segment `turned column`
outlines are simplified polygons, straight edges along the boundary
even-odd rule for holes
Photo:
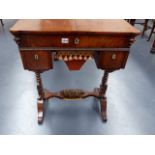
[[[99,94],[100,98],[101,112],[101,117],[104,122],[108,121],[107,120],[107,100],[105,95],[106,93],[107,88],[107,84],[109,73],[109,71],[105,71],[103,76],[102,79],[100,87],[100,91]]]
[[[42,83],[40,72],[35,72],[36,80],[37,84],[38,96],[39,96],[37,101],[38,115],[38,122],[40,125],[43,121],[43,103],[44,95]]]

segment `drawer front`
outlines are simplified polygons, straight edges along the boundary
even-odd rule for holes
[[[129,38],[124,36],[111,36],[93,35],[54,35],[33,35],[35,36],[31,35],[29,36],[25,36],[21,37],[21,47],[60,47],[83,48],[103,48],[107,47],[109,48],[113,47],[118,48],[116,47],[124,48],[129,47]]]
[[[103,69],[109,70],[113,70],[123,68],[125,67],[129,52],[127,51],[119,51],[115,52],[107,51],[103,51],[105,52],[100,52],[95,54],[95,60],[98,68]]]
[[[37,71],[41,71],[48,70],[52,68],[53,68],[52,59],[52,57],[51,52],[47,51],[20,51],[21,56],[24,68],[30,70]]]

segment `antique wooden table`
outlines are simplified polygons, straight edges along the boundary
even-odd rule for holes
[[[105,93],[106,93],[108,76],[110,72],[124,68],[126,64],[131,44],[134,42],[135,38],[140,32],[124,20],[71,20],[64,19],[60,20],[18,20],[15,25],[11,28],[11,32],[14,36],[19,48],[20,53],[24,68],[25,69],[35,72],[36,77],[38,94],[39,94],[37,105],[38,105],[38,123],[43,123],[43,109],[44,101],[54,97],[61,99],[80,99],[85,98],[90,96],[94,96],[100,100],[101,110],[101,117],[103,121],[107,121],[107,103]],[[68,68],[72,71],[79,70],[84,63],[88,60],[94,58],[97,68],[105,71],[99,88],[94,89],[94,91],[86,91],[78,89],[71,89],[63,90],[59,92],[52,92],[43,89],[41,78],[40,74],[44,72],[53,68],[53,61],[56,60],[63,61],[67,64]]]

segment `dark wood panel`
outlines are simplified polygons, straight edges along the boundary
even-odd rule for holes
[[[124,68],[128,57],[129,52],[127,51],[119,51],[115,52],[107,51],[103,51],[105,52],[101,52],[95,53],[95,61],[97,65],[98,68],[108,70],[114,70],[122,68]]]
[[[64,47],[83,48],[94,48],[111,47],[120,48],[118,47],[126,48],[130,46],[129,42],[130,37],[125,37],[120,35],[119,37],[114,36],[92,35],[30,35],[28,36],[22,36],[21,39],[20,47]],[[68,41],[68,43],[63,43],[63,39],[67,39]]]
[[[24,68],[29,70],[36,71],[41,71],[48,70],[53,68],[52,57],[52,56],[51,52],[47,51],[30,51],[32,52],[28,51],[20,51],[21,56]]]

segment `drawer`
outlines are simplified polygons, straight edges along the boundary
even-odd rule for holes
[[[104,52],[99,52],[95,54],[95,61],[97,65],[97,67],[101,69],[112,70],[123,68],[125,67],[129,52],[127,51],[119,51],[115,52],[107,51],[102,51]]]
[[[53,68],[52,57],[52,55],[50,51],[20,51],[21,56],[24,68],[29,70],[38,71],[43,71],[48,70],[52,68]]]
[[[98,35],[80,35],[76,34],[78,35],[30,35],[21,37],[21,47],[61,47],[66,48],[64,47],[79,48],[102,48],[106,47],[110,48],[113,47],[117,48],[129,47],[129,38],[126,36],[121,36],[121,35],[118,37],[114,36]]]

